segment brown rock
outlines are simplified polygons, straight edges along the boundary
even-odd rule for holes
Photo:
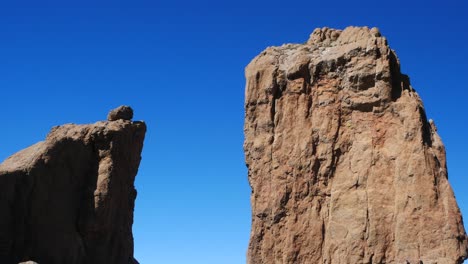
[[[115,121],[120,119],[127,120],[131,120],[133,117],[133,110],[131,107],[127,106],[120,106],[110,111],[107,118],[109,122],[110,121]]]
[[[17,153],[6,160],[0,166],[0,263],[18,263],[24,261],[35,261],[39,263],[68,263],[77,264],[118,263],[122,264],[137,263],[133,256],[133,239],[132,232],[134,201],[136,197],[136,191],[133,183],[138,170],[146,127],[143,122],[134,122],[122,120],[111,122],[99,122],[88,125],[79,125],[69,124],[53,128],[45,140]]]
[[[467,257],[467,239],[460,212],[447,178],[445,149],[433,125],[428,122],[421,100],[409,83],[409,77],[400,73],[399,60],[376,28],[348,27],[344,31],[326,28],[315,30],[306,44],[289,44],[278,47],[269,47],[252,61],[246,68],[245,135],[244,145],[249,181],[252,188],[252,225],[248,256],[248,264],[274,263],[460,263]]]

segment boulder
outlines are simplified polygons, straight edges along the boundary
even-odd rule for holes
[[[133,110],[131,107],[127,106],[120,106],[110,111],[107,118],[109,122],[110,121],[114,121],[122,119],[123,120],[131,120],[133,117]]]

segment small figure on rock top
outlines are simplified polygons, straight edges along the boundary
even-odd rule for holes
[[[124,106],[120,106],[110,111],[107,117],[108,121],[115,121],[120,119],[127,120],[131,120],[133,117],[133,109],[129,106],[122,105]]]

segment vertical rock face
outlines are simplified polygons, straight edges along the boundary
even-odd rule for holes
[[[325,28],[315,30],[306,44],[289,44],[278,47],[269,47],[254,59],[246,68],[245,135],[244,145],[249,181],[252,188],[252,225],[248,256],[248,264],[270,263],[461,263],[467,256],[467,238],[460,213],[447,177],[445,150],[432,121],[428,121],[420,98],[410,85],[408,77],[400,73],[399,61],[377,29],[350,27],[343,31]]]
[[[69,124],[53,128],[45,140],[15,154],[3,162],[0,167],[0,263],[17,263],[25,261],[52,264],[70,263],[74,264],[103,263],[137,263],[133,256],[133,239],[132,232],[134,201],[136,197],[136,191],[133,183],[138,170],[146,127],[143,122],[134,122],[118,117],[111,122],[99,122],[88,125],[79,125]]]

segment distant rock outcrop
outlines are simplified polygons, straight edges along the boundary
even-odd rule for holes
[[[447,177],[445,150],[433,123],[427,120],[420,97],[410,85],[408,77],[400,73],[399,61],[377,29],[348,27],[344,31],[326,28],[314,30],[307,43],[268,47],[246,67],[245,136],[244,146],[252,195],[252,225],[248,256],[248,264],[283,263],[297,264],[332,263],[428,263],[449,264],[462,263],[467,256],[467,238],[460,213]]]
[[[124,116],[117,115],[112,122],[103,121],[88,125],[78,125],[70,124],[54,127],[45,140],[19,152],[5,160],[0,166],[0,263],[15,263],[33,261],[42,264],[82,264],[113,263],[124,264],[137,263],[133,256],[133,241],[132,230],[134,203],[136,196],[134,181],[139,166],[146,129],[145,122],[130,122],[132,110],[128,108]]]

